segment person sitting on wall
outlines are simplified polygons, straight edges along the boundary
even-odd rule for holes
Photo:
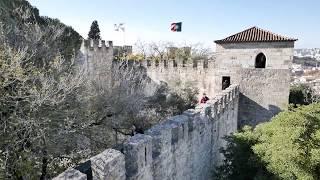
[[[206,95],[206,93],[203,93],[203,97],[201,99],[200,103],[206,103],[209,99]]]

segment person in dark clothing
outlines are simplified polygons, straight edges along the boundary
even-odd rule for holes
[[[229,87],[229,83],[228,80],[224,80],[224,81],[222,85],[222,90],[224,90]]]
[[[203,97],[201,99],[200,103],[205,103],[210,99],[205,95],[207,94],[203,93]]]

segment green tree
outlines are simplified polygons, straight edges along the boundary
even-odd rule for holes
[[[294,105],[296,107],[298,105],[304,105],[306,104],[305,99],[304,87],[300,85],[301,86],[292,86],[290,89],[289,99],[289,103]]]
[[[266,169],[282,179],[301,179],[305,180],[320,179],[320,104],[311,104],[311,105],[298,108],[291,111],[282,112],[270,122],[257,127],[254,132],[255,134],[259,134],[259,142],[252,147],[255,153],[261,160],[267,164]]]
[[[320,104],[317,103],[296,108],[291,111],[286,111],[281,113],[275,117],[269,122],[259,125],[254,129],[248,128],[228,138],[228,147],[222,151],[225,155],[226,159],[223,165],[217,169],[217,177],[221,179],[242,179],[237,177],[246,177],[244,179],[259,179],[263,178],[270,179],[290,179],[313,180],[320,179]]]
[[[225,138],[228,143],[226,148],[221,150],[225,157],[223,164],[215,170],[213,179],[218,180],[241,180],[266,179],[270,180],[271,179],[276,179],[273,175],[266,170],[265,165],[253,151],[252,146],[258,143],[258,137],[253,131],[253,127],[245,126],[241,131]]]
[[[319,98],[315,91],[308,85],[302,84],[298,84],[300,85],[294,85],[290,87],[289,102],[289,103],[294,105],[294,107],[296,107],[300,105],[307,105],[315,102],[319,102]]]
[[[92,39],[98,40],[101,39],[100,35],[100,31],[99,26],[97,20],[96,20],[92,22],[90,30],[88,34],[88,36],[91,40]]]

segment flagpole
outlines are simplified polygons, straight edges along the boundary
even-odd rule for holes
[[[124,47],[126,43],[125,42],[125,30],[123,30],[123,45]]]
[[[114,24],[114,30],[118,32],[119,34],[121,30],[122,31],[123,41],[123,45],[124,47],[126,43],[125,36],[125,30],[124,23],[120,23],[118,24]],[[121,36],[120,33],[119,35]]]

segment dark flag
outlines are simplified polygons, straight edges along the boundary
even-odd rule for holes
[[[171,26],[171,31],[176,32],[181,32],[182,28],[182,22],[177,22],[179,23],[172,23]]]

